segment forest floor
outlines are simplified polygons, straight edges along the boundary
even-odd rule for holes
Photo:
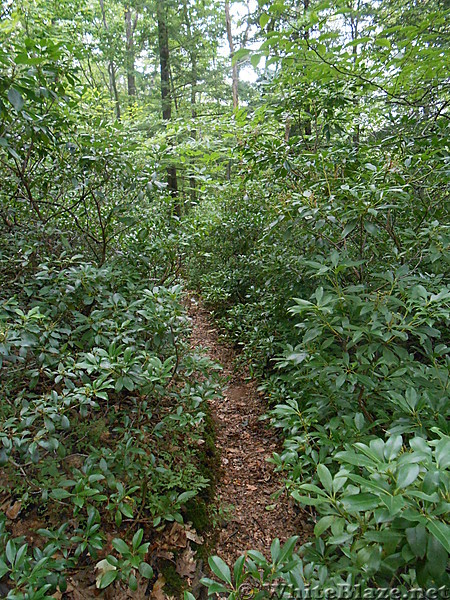
[[[302,514],[285,492],[282,475],[274,471],[274,466],[266,461],[275,452],[280,450],[281,444],[276,432],[268,427],[268,422],[260,420],[267,408],[263,394],[258,389],[257,381],[251,379],[245,368],[236,369],[236,353],[231,346],[219,338],[219,332],[212,322],[209,312],[194,298],[190,297],[190,311],[193,330],[191,340],[191,346],[205,348],[209,357],[223,367],[223,397],[210,401],[210,408],[216,431],[218,449],[221,459],[221,472],[217,485],[217,503],[228,516],[219,532],[214,552],[231,565],[245,550],[256,549],[269,558],[271,541],[278,537],[282,543],[294,534],[300,537],[299,543],[304,543],[310,535],[306,515]]]

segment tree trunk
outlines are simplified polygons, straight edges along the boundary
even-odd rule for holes
[[[189,53],[191,65],[191,94],[190,98],[191,108],[191,117],[193,122],[195,122],[197,115],[196,99],[197,93],[197,54],[195,42],[192,32],[191,22],[189,16],[188,8],[186,0],[184,0],[183,6],[184,10],[184,16],[189,39]],[[194,176],[190,174],[189,179],[189,192],[191,205],[195,205],[197,197],[196,180]],[[194,127],[191,132],[193,139],[197,139],[197,131]]]
[[[133,23],[132,18],[132,13],[129,7],[125,11],[126,48],[126,63],[128,96],[132,99],[136,96],[135,60],[134,37],[134,33],[137,23],[138,15],[136,15]]]
[[[171,101],[170,78],[169,45],[168,36],[168,32],[164,7],[164,0],[158,0],[157,6],[158,35],[160,64],[161,84],[162,116],[164,120],[171,120]]]
[[[233,108],[237,109],[239,104],[238,91],[238,69],[237,64],[233,61],[235,52],[233,38],[232,33],[232,29],[230,11],[229,0],[225,0],[225,8],[226,26],[228,42],[230,51],[230,55],[232,62],[232,86]]]
[[[121,114],[120,103],[118,93],[116,80],[115,73],[115,68],[113,59],[111,58],[108,63],[108,70],[110,89],[111,96],[114,98],[115,106],[115,111],[116,117],[120,122]],[[106,32],[108,31],[108,27],[106,19],[106,15],[104,5],[104,1],[100,0],[100,4],[102,16],[103,24]]]
[[[312,134],[312,127],[311,118],[309,117],[305,120],[304,127],[304,131],[307,141]],[[310,0],[303,0],[303,4],[304,14],[307,12],[310,6]],[[306,105],[306,110],[307,114],[311,115],[311,104],[308,102]],[[308,40],[310,36],[309,29],[306,29],[304,39]]]
[[[169,38],[166,17],[165,4],[165,0],[157,0],[157,13],[158,35],[160,64],[161,84],[161,92],[162,112],[163,120],[170,121],[172,114],[170,67]],[[175,200],[175,214],[181,216],[181,209],[179,201],[177,175],[175,164],[167,166],[167,179],[169,191]]]

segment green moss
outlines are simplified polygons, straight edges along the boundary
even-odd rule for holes
[[[201,534],[209,530],[211,526],[211,521],[207,504],[201,497],[197,496],[188,501],[186,505],[186,519],[192,523],[197,532],[201,533]]]
[[[207,503],[214,501],[216,483],[221,471],[221,467],[220,454],[216,447],[216,434],[213,420],[209,411],[209,407],[205,405],[204,431],[203,433],[204,445],[198,456],[199,462],[199,469],[202,475],[210,481],[210,485],[201,492],[201,498]]]
[[[165,581],[164,591],[168,596],[173,595],[175,598],[180,599],[182,598],[184,590],[187,588],[186,583],[182,577],[178,574],[175,567],[170,561],[165,561],[160,567],[160,569]]]

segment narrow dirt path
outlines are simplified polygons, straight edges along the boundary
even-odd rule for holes
[[[223,398],[211,401],[210,406],[217,433],[217,445],[220,452],[223,475],[218,483],[217,493],[219,502],[223,508],[233,507],[230,519],[220,532],[215,552],[230,564],[246,550],[255,549],[270,557],[270,542],[277,537],[283,542],[293,535],[299,535],[302,543],[309,536],[301,514],[284,492],[275,501],[271,495],[284,487],[282,478],[267,461],[274,451],[280,451],[280,442],[274,431],[259,419],[266,409],[264,399],[257,389],[257,383],[249,379],[246,371],[236,372],[235,353],[231,347],[218,340],[218,331],[211,322],[209,313],[195,299],[190,298],[190,315],[193,322],[192,347],[206,347],[209,357],[221,364],[224,370],[224,383]]]

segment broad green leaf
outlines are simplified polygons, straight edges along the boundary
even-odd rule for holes
[[[345,509],[350,512],[360,512],[375,509],[379,504],[379,500],[375,495],[368,493],[363,493],[347,496],[342,498],[342,503]]]
[[[253,67],[256,68],[258,65],[263,55],[259,54],[252,54],[250,61]]]
[[[310,506],[318,506],[327,502],[327,498],[312,498],[307,496],[303,496],[301,495],[296,491],[295,491],[290,495],[297,501],[302,504]]]
[[[5,551],[6,557],[8,561],[11,565],[15,565],[14,564],[16,553],[16,548],[15,544],[13,540],[9,539],[6,545],[6,549]]]
[[[0,579],[10,570],[6,563],[1,559],[0,560]]]
[[[112,544],[115,550],[122,554],[126,554],[130,552],[130,550],[128,546],[125,541],[119,538],[114,538],[112,542]]]
[[[236,587],[237,586],[239,586],[241,582],[244,570],[245,562],[245,557],[246,556],[242,555],[236,561],[233,568],[233,574]]]
[[[264,28],[266,26],[270,19],[270,16],[266,13],[262,13],[260,17],[259,21],[261,28]]]
[[[316,537],[320,537],[320,535],[330,527],[332,523],[336,520],[336,516],[332,515],[328,515],[330,516],[325,516],[320,519],[316,524],[314,528],[314,533]]]
[[[99,589],[103,589],[107,587],[112,583],[115,581],[119,574],[117,570],[113,569],[115,570],[110,570],[104,573],[101,578],[100,581],[99,585]]]
[[[137,580],[135,575],[132,573],[129,578],[128,583],[129,587],[132,591],[136,591],[138,586]]]
[[[384,450],[384,457],[389,461],[397,457],[402,447],[403,441],[401,435],[392,435],[388,440],[385,445]]]
[[[213,573],[220,579],[231,585],[231,572],[227,564],[219,556],[213,556],[208,559],[208,563]]]
[[[425,555],[427,544],[427,533],[425,527],[420,524],[413,528],[407,528],[405,531],[408,542],[410,546],[416,557],[423,558]]]
[[[272,561],[275,563],[279,562],[280,551],[281,547],[280,546],[280,542],[278,538],[276,538],[272,541],[270,550],[271,554]]]
[[[421,468],[416,464],[406,464],[398,469],[397,478],[397,488],[402,489],[407,487],[413,483],[417,478],[419,474]]]
[[[289,557],[290,557],[292,553],[299,538],[298,536],[291,536],[285,543],[282,547],[281,550],[279,558],[279,562],[282,563]]]
[[[141,543],[143,538],[144,531],[141,527],[134,535],[132,539],[132,546],[134,550],[138,548],[139,547]]]
[[[202,585],[205,585],[208,589],[208,591],[210,595],[215,594],[219,594],[226,593],[229,591],[226,586],[209,578],[202,578],[201,581]]]
[[[441,469],[447,469],[450,465],[450,437],[445,436],[437,442],[435,449],[435,455],[436,461],[438,465]]]
[[[242,60],[247,59],[250,53],[248,49],[242,48],[235,52],[232,59],[232,63],[233,65],[237,63]]]
[[[327,492],[332,493],[332,477],[329,469],[324,465],[320,463],[317,467],[317,473],[320,481],[323,486]]]
[[[391,42],[388,40],[390,39],[382,38],[378,38],[374,40],[374,43],[378,46],[389,48],[391,48]]]
[[[20,93],[14,88],[10,88],[7,95],[10,102],[13,106],[18,112],[22,109],[24,105],[24,101]]]
[[[432,535],[428,536],[427,553],[427,566],[430,573],[435,577],[442,577],[442,575],[448,567],[448,553],[444,547],[437,538]]]
[[[442,545],[449,554],[450,552],[450,526],[444,522],[434,519],[427,522],[426,526],[428,530]]]

